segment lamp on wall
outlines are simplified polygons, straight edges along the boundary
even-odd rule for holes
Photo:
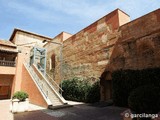
[[[57,44],[63,46],[63,44],[61,43],[51,41],[47,40],[43,40],[42,43],[49,42],[50,43]]]
[[[43,40],[42,43],[48,42],[47,41],[47,40]]]
[[[42,43],[46,43],[46,42],[59,45],[60,47],[60,84],[62,89],[62,85],[63,75],[63,71],[61,70],[63,70],[62,66],[63,68],[62,63],[63,65],[63,53],[62,55],[63,44],[61,43],[51,41],[47,40],[43,40]],[[62,92],[61,90],[61,94],[62,96]]]

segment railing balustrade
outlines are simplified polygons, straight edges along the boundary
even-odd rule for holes
[[[63,89],[58,85],[59,84],[55,82],[57,81],[53,80],[54,79],[50,77],[49,74],[45,73],[44,76],[46,79],[47,81],[48,79],[48,83],[49,82],[51,86],[53,86],[58,93],[60,93],[61,97],[62,95]],[[43,70],[42,66],[38,65],[38,67],[37,68],[41,71],[42,68]],[[42,72],[42,74],[43,74],[43,73]]]
[[[12,61],[0,60],[0,66],[6,66],[15,67],[16,66],[16,62],[14,61]]]

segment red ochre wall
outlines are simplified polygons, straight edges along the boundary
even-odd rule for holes
[[[64,41],[63,48],[63,79],[70,79],[74,77],[82,77],[99,78],[104,70],[109,61],[110,56],[114,47],[114,45],[117,40],[119,34],[117,31],[120,25],[124,24],[128,22],[129,22],[129,17],[125,13],[118,9],[115,10],[92,24],[82,30],[71,37]],[[56,79],[58,79],[57,75],[58,77],[59,70],[56,75]],[[125,21],[122,19],[125,18]]]
[[[110,69],[111,67],[113,72],[114,71],[121,69],[132,69],[136,70],[139,69],[156,68],[160,67],[160,9],[159,9],[155,11],[154,11],[135,20],[130,22],[130,23],[124,25],[119,28],[120,35],[112,53],[110,61]]]
[[[29,74],[24,65],[22,67],[22,77],[21,90],[27,92],[29,95],[30,104],[31,103],[44,107],[46,107],[47,109],[48,106],[46,102],[38,89],[36,85]]]
[[[25,62],[25,58],[26,56],[20,53],[18,55],[16,70],[16,73],[13,79],[12,90],[12,95],[17,91],[23,91],[28,93],[29,95],[29,99],[30,103],[35,104],[40,106],[45,107],[47,108],[48,106],[46,102],[38,89],[36,85],[29,74],[23,63]]]

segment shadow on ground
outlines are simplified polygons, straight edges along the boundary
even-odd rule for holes
[[[120,113],[127,109],[126,108],[122,108],[114,106],[108,106],[108,104],[104,103],[105,104],[100,103],[97,103],[93,104],[84,104],[78,105],[68,108],[56,110],[51,110],[47,109],[39,111],[31,112],[22,113],[16,114],[14,116],[14,120],[122,120],[122,116],[121,118]]]

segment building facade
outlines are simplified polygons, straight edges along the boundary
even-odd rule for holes
[[[46,106],[49,104],[46,99],[45,96],[44,91],[39,88],[38,83],[35,82],[34,78],[29,70],[30,69],[25,66],[24,62],[30,62],[30,52],[33,47],[38,47],[46,49],[47,53],[46,60],[46,72],[47,76],[49,75],[52,80],[50,80],[46,83],[52,88],[49,83],[53,84],[53,87],[60,89],[58,85],[59,85],[62,80],[73,79],[71,78],[77,77],[99,79],[101,78],[101,100],[107,100],[112,98],[112,82],[111,73],[116,70],[123,69],[142,69],[156,67],[160,67],[160,51],[159,47],[160,43],[160,9],[154,11],[135,20],[131,21],[129,15],[119,9],[116,9],[110,13],[73,35],[63,32],[53,38],[47,37],[33,33],[18,29],[14,30],[9,40],[5,44],[5,41],[0,41],[0,68],[0,93],[1,99],[10,98],[15,91],[21,90],[25,91],[29,94],[31,102],[42,106]],[[37,68],[33,65],[33,69],[34,71],[40,79],[47,79],[38,72]],[[42,42],[45,40],[47,43]],[[59,95],[55,91],[55,94]],[[43,87],[43,89],[48,86]],[[47,92],[50,90],[48,88]]]
[[[159,68],[160,66],[160,48],[159,44],[160,40],[160,9],[158,9],[141,17],[134,20],[128,23],[123,25],[118,28],[118,32],[120,33],[116,43],[115,42],[114,48],[110,57],[109,63],[107,64],[103,73],[102,72],[101,80],[102,84],[101,87],[102,89],[101,94],[102,100],[106,100],[112,97],[112,84],[111,73],[118,70],[129,70],[127,69],[134,70],[139,70],[151,68]]]
[[[10,98],[13,91],[13,86],[14,88],[13,84],[15,77],[16,69],[16,65],[18,50],[16,46],[17,45],[15,45],[9,41],[1,40],[0,41],[0,99],[5,99]]]

